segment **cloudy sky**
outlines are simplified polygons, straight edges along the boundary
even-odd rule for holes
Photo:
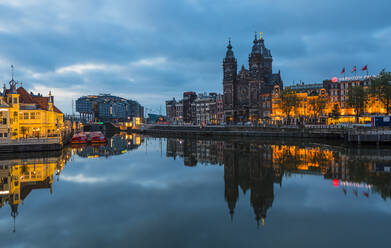
[[[324,79],[339,75],[344,65],[348,70],[355,65],[359,67],[368,64],[370,73],[376,73],[383,68],[391,70],[391,19],[389,15],[391,4],[389,0],[360,1],[354,0],[333,0],[242,0],[238,1],[224,0],[118,0],[114,1],[96,0],[74,0],[62,1],[40,0],[0,0],[0,78],[3,84],[10,80],[10,64],[15,65],[15,76],[27,90],[47,94],[50,89],[54,92],[56,104],[65,112],[71,113],[71,100],[87,94],[109,93],[137,100],[148,108],[147,112],[159,112],[160,105],[164,110],[164,100],[181,95],[183,91],[193,90],[199,92],[222,91],[222,60],[225,54],[228,37],[231,37],[238,63],[246,65],[255,31],[264,33],[264,39],[274,58],[274,71],[281,70],[285,85],[302,80],[306,82],[320,82]]]

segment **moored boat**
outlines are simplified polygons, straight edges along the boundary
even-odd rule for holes
[[[88,142],[87,134],[83,132],[81,133],[74,134],[70,142],[72,143],[70,144],[87,144]]]
[[[89,134],[88,141],[93,144],[94,143],[106,143],[107,141],[106,137],[104,136],[102,132],[96,131],[98,132],[92,132]]]

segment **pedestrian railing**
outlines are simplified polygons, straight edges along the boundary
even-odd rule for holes
[[[60,138],[58,137],[51,137],[49,138],[30,138],[22,139],[24,138],[18,139],[0,139],[0,145],[24,145],[43,144],[53,144],[60,143]]]

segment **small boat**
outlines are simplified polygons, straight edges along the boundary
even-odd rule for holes
[[[103,134],[104,133],[97,131],[99,132],[93,132],[89,133],[88,140],[89,142],[93,144],[94,143],[106,143],[107,141],[107,140]]]
[[[70,142],[72,143],[70,144],[87,144],[88,142],[87,134],[83,132],[81,133],[74,134]]]

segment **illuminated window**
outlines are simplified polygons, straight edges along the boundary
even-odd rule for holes
[[[35,118],[35,112],[31,112],[30,115],[30,119],[34,120]]]
[[[27,112],[28,113],[24,113],[24,119],[27,120],[29,119],[29,113]]]

